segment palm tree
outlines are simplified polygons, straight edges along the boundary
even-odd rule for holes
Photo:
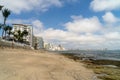
[[[1,23],[0,26],[0,30],[1,30],[3,25]]]
[[[5,37],[6,39],[6,34],[8,30],[8,26],[4,26],[4,29],[3,29],[5,32]]]
[[[2,38],[4,34],[4,28],[6,25],[6,21],[11,12],[9,11],[11,10],[4,8],[6,9],[2,10],[2,14],[4,18],[4,22],[3,26],[4,25],[3,27]]]
[[[0,26],[0,31],[3,25],[1,23]]]

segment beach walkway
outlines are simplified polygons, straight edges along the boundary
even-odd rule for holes
[[[90,70],[84,67],[82,63],[76,62],[61,55],[48,53],[49,52],[31,50],[15,49],[0,49],[0,80],[97,80],[94,75],[95,75],[92,70]]]

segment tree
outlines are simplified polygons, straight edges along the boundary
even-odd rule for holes
[[[10,13],[11,13],[9,9],[6,9],[6,8],[4,10],[2,10],[2,14],[4,18],[4,24],[3,24],[3,32],[2,32],[2,38],[3,38],[4,32],[5,31],[6,34],[6,31],[5,30],[7,29],[5,28],[6,27],[6,21],[9,15],[10,15]],[[4,29],[5,29],[5,30]]]
[[[28,31],[26,30],[25,30],[21,33],[26,37],[28,35]]]
[[[0,31],[2,27],[2,24],[0,24]]]
[[[16,32],[14,32],[14,36],[17,40],[19,42],[23,42],[23,33],[19,30]]]
[[[3,24],[0,24],[0,31],[3,27]]]
[[[12,27],[8,25],[7,27],[8,27],[7,33],[9,36],[9,38],[12,33]]]
[[[29,31],[25,30],[23,32],[19,30],[15,32],[14,31],[14,36],[18,42],[23,42],[24,41],[23,37],[25,36],[25,38],[28,34],[28,32]]]
[[[0,10],[2,10],[3,6],[1,4],[0,6]]]
[[[24,37],[27,37],[28,35],[28,31],[26,30],[25,29],[22,33]],[[25,38],[25,41],[27,44],[26,40]]]
[[[3,25],[1,23],[0,26],[0,31]]]
[[[8,30],[8,26],[4,26],[4,29],[3,29],[5,32],[5,37],[6,39],[6,34]]]

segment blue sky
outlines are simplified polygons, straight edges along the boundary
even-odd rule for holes
[[[49,42],[56,45],[60,44],[64,46],[66,48],[85,49],[100,49],[104,48],[113,49],[120,49],[120,0],[1,0],[0,3],[2,5],[5,7],[10,9],[12,13],[11,14],[7,21],[8,24],[18,23],[29,24],[33,25],[34,31],[34,35],[43,37],[45,42]],[[0,23],[3,23],[3,18],[1,14],[0,17]]]

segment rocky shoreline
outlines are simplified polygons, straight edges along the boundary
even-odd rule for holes
[[[73,54],[61,54],[63,55],[78,62],[82,62],[86,65],[84,66],[91,69],[93,69],[93,70],[96,74],[96,76],[102,80],[120,80],[120,61],[116,60],[101,59],[94,59],[96,58],[87,57],[85,58],[81,56],[77,56]]]

